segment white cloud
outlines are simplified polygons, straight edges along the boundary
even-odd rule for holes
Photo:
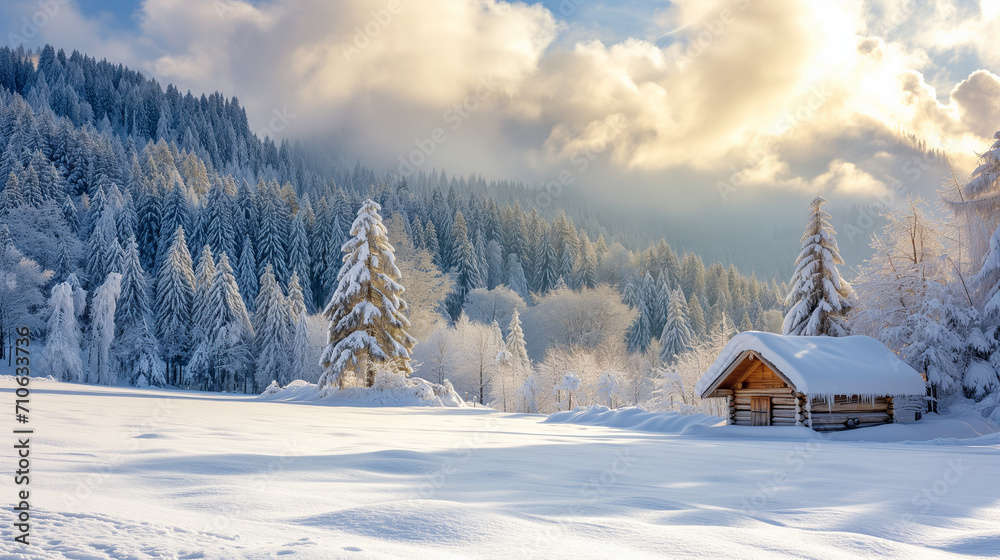
[[[681,0],[650,16],[651,27],[671,42],[654,43],[655,34],[611,43],[587,39],[568,44],[558,38],[583,36],[540,6],[489,0],[362,0],[341,3],[322,0],[145,0],[135,35],[110,36],[103,20],[83,17],[71,2],[36,38],[155,71],[156,78],[198,91],[221,90],[242,100],[254,126],[264,127],[276,109],[298,116],[281,135],[323,134],[339,139],[351,156],[368,156],[373,163],[393,165],[441,130],[447,138],[420,160],[456,172],[484,172],[495,176],[548,178],[586,158],[589,169],[574,184],[600,189],[617,176],[637,177],[652,189],[669,181],[674,189],[710,197],[716,181],[741,170],[745,188],[800,191],[821,188],[851,196],[872,195],[885,187],[893,168],[884,155],[909,157],[903,135],[911,134],[953,154],[953,163],[966,172],[1000,123],[1000,77],[980,67],[1000,64],[997,0],[969,8],[946,0],[837,0],[810,2],[803,0]],[[941,66],[949,53],[979,65],[951,80],[955,68]],[[0,9],[10,22],[38,7],[22,1]]]

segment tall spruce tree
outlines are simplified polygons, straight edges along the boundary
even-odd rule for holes
[[[46,343],[40,356],[40,364],[44,370],[57,379],[65,381],[83,381],[82,362],[80,356],[80,345],[81,331],[76,319],[74,304],[73,290],[69,283],[63,282],[53,287],[48,306],[49,316]]]
[[[193,354],[189,367],[201,383],[210,390],[249,391],[251,387],[252,354],[250,348],[254,341],[254,331],[226,254],[222,253],[219,257],[205,293],[205,311],[200,314],[201,329],[199,333],[200,343]],[[199,291],[203,284],[199,280]],[[208,261],[212,257],[208,251]]]
[[[301,289],[307,308],[312,309],[313,303],[312,289],[309,281],[310,275],[310,253],[304,218],[301,211],[295,217],[292,223],[288,254],[289,268],[291,272],[297,274]]]
[[[142,269],[137,244],[134,237],[130,237],[126,245],[122,271],[121,290],[115,317],[116,332],[115,343],[115,353],[120,362],[120,370],[130,384],[135,386],[160,385],[164,384],[164,370],[159,357],[160,349],[152,328],[152,316],[149,289],[146,274]]]
[[[512,312],[511,318],[505,344],[506,351],[510,353],[511,359],[521,367],[524,368],[530,367],[530,361],[526,349],[526,344],[518,310],[515,307]]]
[[[192,343],[192,307],[196,283],[191,257],[187,247],[183,228],[178,226],[174,233],[170,248],[157,276],[156,287],[156,332],[159,338],[163,358],[168,363],[167,382],[177,384],[181,382],[180,367],[190,354]]]
[[[195,337],[200,340],[210,335],[213,324],[209,309],[209,293],[216,270],[215,260],[210,247],[206,244],[200,253],[195,270],[195,290],[193,300],[193,323]]]
[[[344,245],[345,259],[338,275],[337,287],[323,314],[329,322],[328,344],[322,355],[320,363],[326,370],[320,380],[320,389],[336,386],[344,387],[352,377],[361,379],[366,386],[371,386],[378,368],[388,368],[408,374],[412,371],[410,364],[410,352],[416,342],[406,331],[410,323],[404,314],[408,306],[401,296],[404,290],[398,282],[400,273],[394,262],[393,248],[388,242],[386,229],[379,214],[382,206],[369,199],[363,203],[351,228],[352,238]]]
[[[678,289],[672,292],[667,308],[666,321],[663,327],[660,339],[661,345],[659,358],[662,363],[671,364],[676,360],[677,356],[693,347],[694,336],[687,317],[686,311],[687,305],[684,299],[682,290]]]
[[[249,311],[253,312],[255,308],[255,300],[253,296],[259,292],[256,261],[252,242],[249,235],[245,234],[237,266],[236,273],[237,283]]]
[[[260,279],[260,288],[255,302],[254,326],[256,346],[256,362],[255,379],[257,387],[265,387],[273,380],[283,384],[289,382],[282,374],[288,369],[291,339],[289,330],[290,310],[280,286],[275,279],[271,266],[267,265]]]
[[[510,288],[527,302],[531,302],[530,293],[527,280],[519,258],[516,254],[512,253],[508,255],[508,263],[507,267],[510,275],[508,284]]]
[[[840,275],[836,265],[843,264],[830,222],[830,215],[822,209],[825,199],[818,197],[812,201],[808,223],[802,239],[802,248],[796,263],[796,269],[791,281],[792,286],[785,301],[792,306],[784,318],[783,331],[784,335],[811,336],[823,335],[834,336],[844,336],[848,333],[844,318],[851,308],[852,288]]]

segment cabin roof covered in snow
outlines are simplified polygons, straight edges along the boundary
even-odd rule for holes
[[[911,367],[900,360],[886,347],[875,339],[865,336],[832,337],[818,336],[784,336],[771,333],[749,331],[734,336],[696,385],[696,392],[703,397],[713,390],[735,363],[743,360],[752,352],[756,352],[793,385],[799,393],[814,395],[853,395],[876,396],[925,395],[925,384],[922,376]]]

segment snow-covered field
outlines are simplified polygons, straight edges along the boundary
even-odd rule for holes
[[[918,443],[837,441],[806,437],[793,429],[767,434],[659,421],[656,432],[548,421],[539,416],[507,415],[471,408],[372,408],[267,402],[252,397],[76,385],[41,381],[32,384],[32,549],[12,546],[10,522],[4,520],[1,558],[274,558],[289,555],[304,558],[772,558],[943,558],[1000,556],[1000,443],[995,436]],[[14,489],[11,476],[5,476],[1,496],[8,520]],[[13,407],[13,383],[0,381],[0,402]],[[4,472],[13,470],[11,453],[4,453]],[[574,420],[602,423],[594,412]]]

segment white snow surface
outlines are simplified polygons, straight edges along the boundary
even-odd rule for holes
[[[685,434],[647,432],[576,424],[542,423],[542,416],[503,414],[480,408],[319,406],[262,400],[252,396],[81,385],[48,381],[31,384],[31,549],[13,543],[10,522],[0,525],[0,558],[16,560],[159,558],[441,559],[446,558],[715,558],[722,559],[821,558],[826,559],[995,557],[1000,549],[1000,442],[980,438],[953,440],[947,444],[856,442],[785,437],[780,429],[769,429],[769,439],[704,437],[696,432],[741,432],[690,423]],[[1,380],[0,401],[13,403],[14,382]],[[13,477],[4,477],[2,490],[6,504],[14,497]],[[921,422],[907,427],[917,430],[934,424]]]
[[[820,396],[847,395],[869,396],[924,395],[926,390],[922,377],[911,367],[900,360],[878,340],[865,336],[830,337],[822,336],[784,336],[766,332],[748,331],[734,336],[727,344],[714,362],[696,384],[695,393],[703,394],[741,353],[753,350],[759,353],[793,383],[799,392]]]

